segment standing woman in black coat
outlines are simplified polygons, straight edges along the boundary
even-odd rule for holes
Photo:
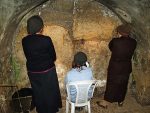
[[[55,113],[59,111],[59,107],[60,109],[62,106],[60,91],[59,86],[56,70],[55,63],[54,63],[56,60],[56,55],[55,51],[51,38],[47,36],[42,35],[44,26],[43,21],[41,17],[37,15],[30,17],[27,21],[27,29],[28,35],[22,39],[22,44],[24,53],[27,61],[26,62],[27,69],[29,78],[33,92],[33,97],[34,103],[36,107],[36,111],[39,113]]]
[[[109,46],[109,48],[111,52],[111,57],[109,63],[107,77],[106,92],[105,90],[104,100],[101,102],[97,102],[98,105],[102,107],[107,108],[108,103],[117,102],[119,106],[122,106],[124,101],[127,90],[129,76],[132,71],[132,62],[131,62],[133,54],[137,44],[136,40],[132,38],[129,36],[131,29],[131,28],[128,23],[125,25],[121,25],[116,28],[118,29],[116,29],[119,36],[118,38],[114,38],[110,41]]]

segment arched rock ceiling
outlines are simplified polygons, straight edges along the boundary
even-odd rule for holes
[[[148,0],[61,0],[63,4],[63,1],[69,1],[70,3],[73,2],[73,3],[78,2],[86,1],[88,2],[95,1],[99,2],[103,4],[109,8],[113,11],[124,21],[124,20],[130,22],[136,21],[136,23],[134,24],[147,25],[145,26],[148,30],[149,28],[149,21],[148,20],[150,19],[148,15],[148,13],[150,10],[150,1]],[[1,0],[0,2],[1,6],[0,8],[3,10],[0,10],[1,14],[0,21],[1,19],[0,28],[0,35],[1,33],[0,41],[3,37],[3,33],[5,29],[10,29],[5,27],[10,24],[11,24],[15,26],[29,11],[43,3],[48,1],[49,2],[54,2],[59,0],[56,0],[18,0],[12,0],[11,2],[7,0]],[[147,23],[148,23],[148,24],[144,24]]]
[[[150,1],[148,0],[95,0],[99,2],[100,2],[109,8],[113,11],[119,16],[122,21],[126,21],[131,22],[134,28],[134,32],[138,41],[140,46],[145,48],[148,49],[150,44],[149,37],[150,37],[150,33],[147,31],[150,31],[150,21],[149,23],[150,18],[149,14],[150,8]]]
[[[150,35],[149,30],[150,32],[150,24],[149,19],[150,21],[150,15],[149,17],[148,13],[150,10],[150,1],[148,0],[11,0],[11,2],[8,0],[0,0],[0,15],[1,13],[0,22],[0,48],[4,47],[2,46],[7,46],[8,51],[10,51],[9,45],[10,46],[13,39],[14,38],[9,38],[13,36],[19,23],[26,14],[36,7],[37,7],[46,2],[54,2],[61,1],[63,6],[63,2],[67,2],[66,1],[71,4],[73,3],[74,4],[77,2],[87,2],[96,1],[102,3],[118,15],[123,22],[127,21],[132,23],[134,27],[134,31],[137,36],[136,37],[137,40],[139,41],[142,48],[144,47],[144,48],[148,49],[150,44],[150,40],[149,39]],[[5,51],[1,50],[4,54],[8,54]],[[65,9],[68,10],[70,9]]]

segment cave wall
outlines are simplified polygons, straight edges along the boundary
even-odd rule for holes
[[[48,23],[55,24],[62,27],[63,25],[63,30],[68,32],[70,38],[76,37],[79,41],[74,42],[80,44],[80,40],[82,43],[82,34],[86,34],[85,30],[80,33],[76,32],[71,32],[74,30],[67,30],[71,28],[75,29],[76,23],[78,23],[82,26],[77,27],[78,31],[84,27],[88,23],[82,23],[82,17],[84,17],[84,14],[88,13],[88,7],[88,3],[96,1],[101,3],[106,6],[111,10],[119,17],[122,22],[129,22],[132,24],[133,28],[132,36],[137,40],[138,44],[135,53],[133,61],[133,71],[132,75],[136,83],[136,97],[138,102],[145,105],[150,103],[150,78],[149,74],[150,68],[149,70],[150,62],[150,50],[149,52],[150,44],[150,21],[149,23],[150,18],[149,14],[150,8],[150,0],[126,0],[122,1],[118,0],[78,0],[76,1],[70,0],[50,0],[51,3],[56,2],[52,6],[53,11],[55,12],[56,16],[49,17],[43,14],[42,16],[46,18],[44,21]],[[12,63],[13,40],[15,40],[16,33],[17,27],[26,14],[26,17],[30,16],[29,12],[31,12],[38,6],[42,8],[41,4],[45,3],[47,0],[11,0],[11,2],[8,0],[0,0],[0,14],[2,15],[0,18],[0,53],[1,51],[0,58],[0,84],[9,84],[13,83],[12,79],[13,79]],[[80,9],[79,11],[75,16],[73,21],[72,19],[73,14]],[[86,9],[84,13],[82,9],[84,5]],[[78,4],[76,9],[73,10],[75,4]],[[84,42],[86,43],[90,42],[90,38]],[[95,18],[91,18],[90,22],[98,20],[92,20]],[[60,21],[56,21],[54,20],[60,18]],[[57,17],[58,14],[64,15]],[[104,12],[104,15],[109,15],[108,14]],[[62,22],[67,19],[69,21]],[[64,1],[67,3],[64,5]],[[88,19],[84,21],[89,21]],[[95,25],[91,23],[90,25]],[[91,37],[91,33],[89,37]]]
[[[57,55],[56,65],[60,86],[63,90],[64,86],[64,78],[66,74],[71,68],[72,63],[74,54],[79,51],[83,51],[87,54],[90,64],[93,70],[93,76],[97,79],[106,81],[107,71],[108,62],[110,57],[110,52],[107,46],[109,42],[114,34],[114,30],[117,25],[121,24],[121,22],[117,16],[110,10],[108,8],[97,2],[79,2],[74,5],[73,2],[63,2],[64,8],[59,6],[63,3],[60,1],[55,2],[43,4],[45,5],[37,8],[29,14],[25,16],[25,18],[21,21],[16,34],[16,37],[13,43],[13,50],[12,54],[13,58],[16,62],[15,77],[18,77],[16,82],[20,87],[24,87],[29,85],[29,80],[27,79],[27,75],[25,63],[26,60],[23,53],[22,48],[21,41],[23,37],[27,35],[26,30],[26,20],[32,15],[41,13],[40,14],[44,21],[45,25],[44,30],[44,34],[51,37],[55,47]]]
[[[39,1],[33,0],[29,1],[19,0],[12,0],[11,2],[8,0],[1,0],[0,3],[1,4],[0,7],[1,10],[0,11],[1,16],[0,19],[0,52],[1,50],[0,59],[0,83],[3,84],[11,83],[12,82],[11,77],[13,80],[11,69],[11,63],[10,65],[11,59],[12,43],[14,38],[17,27],[19,23],[24,16],[25,15],[29,12],[34,8],[47,1],[48,0],[37,0]]]

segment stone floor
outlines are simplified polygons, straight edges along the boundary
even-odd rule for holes
[[[136,101],[130,93],[128,93],[125,100],[124,105],[122,107],[118,107],[117,103],[112,103],[114,104],[109,105],[107,109],[104,109],[98,106],[97,106],[96,102],[97,100],[101,100],[103,98],[102,95],[100,96],[97,95],[95,96],[94,97],[91,101],[91,113],[150,113],[150,106],[142,106],[136,102]],[[65,113],[65,97],[62,97],[63,107],[58,113]],[[86,111],[84,110],[80,111],[81,112],[77,111],[75,112],[77,113],[86,113]],[[37,113],[34,111],[30,112],[33,113]]]
[[[91,113],[150,113],[150,105],[148,106],[142,106],[136,102],[135,98],[134,97],[133,93],[129,92],[127,93],[126,98],[124,102],[124,105],[122,107],[118,107],[117,103],[113,103],[109,105],[107,109],[104,109],[100,107],[96,104],[96,101],[104,99],[103,98],[103,94],[104,90],[100,89],[101,92],[102,90],[102,92],[94,94],[94,96],[92,100],[91,101]],[[65,107],[66,103],[65,102],[66,97],[65,95],[63,96],[62,97],[63,106],[58,113],[65,113],[66,109]],[[8,112],[3,109],[1,110],[0,108],[0,113],[8,113],[12,113],[12,111],[10,112],[10,111]],[[80,111],[80,112],[76,110],[76,112],[74,113],[88,113],[84,110]],[[34,110],[29,113],[36,113],[36,112],[35,108]],[[1,106],[0,106],[1,109],[3,107]],[[62,93],[60,94],[64,94],[66,93]],[[95,92],[97,92],[96,90]]]
[[[117,103],[113,103],[109,105],[107,109],[104,109],[100,107],[96,104],[96,101],[102,100],[103,99],[103,95],[105,90],[105,88],[96,88],[94,92],[94,95],[92,100],[91,101],[91,113],[150,113],[150,105],[148,106],[142,106],[135,101],[137,100],[135,100],[133,91],[131,91],[129,90],[126,96],[126,99],[125,99],[123,107],[118,107]],[[66,106],[65,99],[66,99],[65,92],[63,89],[61,92],[62,96],[63,94],[62,98],[63,106],[58,113],[65,113],[66,109],[65,106],[66,108],[65,104]],[[12,113],[12,109],[11,111],[8,111],[4,108],[6,108],[2,101],[0,99],[0,113]],[[83,111],[76,111],[76,113],[86,113],[85,110],[81,110]],[[6,106],[9,105],[9,101],[6,100],[5,102],[7,103]],[[29,113],[36,113],[36,112],[35,108],[34,110]]]

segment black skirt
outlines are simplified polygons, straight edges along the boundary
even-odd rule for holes
[[[34,103],[36,107],[36,111],[39,113],[55,113],[59,111],[59,107],[60,108],[62,107],[62,103],[61,98],[59,86],[57,75],[55,67],[51,68],[48,72],[40,73],[36,73],[28,72],[28,75],[30,80],[31,86],[33,90],[33,97]]]
[[[104,97],[104,101],[105,100],[109,102],[120,102],[124,101],[126,95],[127,89],[128,84],[129,74],[125,74],[121,75],[108,75],[107,80],[106,89]]]

